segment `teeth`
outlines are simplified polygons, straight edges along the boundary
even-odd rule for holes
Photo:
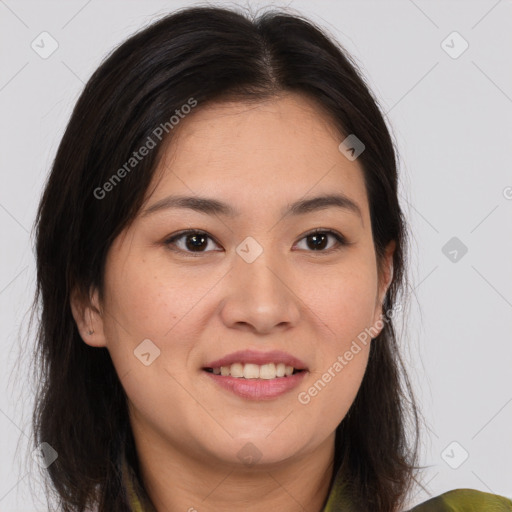
[[[276,367],[274,363],[269,363],[271,364],[266,364],[261,366],[259,370],[259,377],[262,379],[271,379],[276,378],[277,374],[276,369]]]
[[[271,363],[260,365],[249,363],[245,364],[239,363],[234,363],[230,366],[223,366],[219,368],[213,368],[213,372],[215,375],[228,376],[239,378],[252,379],[262,379],[267,380],[279,377],[291,376],[294,370],[293,366],[289,366],[282,363]]]
[[[260,369],[258,365],[254,364],[245,364],[243,367],[243,377],[246,379],[255,379],[259,378],[260,374]],[[236,367],[238,363],[236,363],[231,365],[231,370],[230,372],[231,376],[236,377],[238,375],[231,373],[232,370],[235,365]]]

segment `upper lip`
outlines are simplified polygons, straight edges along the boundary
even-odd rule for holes
[[[283,363],[296,369],[301,370],[306,369],[305,364],[299,359],[285,352],[276,350],[271,351],[261,352],[250,350],[243,350],[232,353],[221,358],[207,363],[203,368],[219,368],[223,366],[229,366],[234,363],[240,363],[245,364],[250,363],[260,365],[271,363]]]

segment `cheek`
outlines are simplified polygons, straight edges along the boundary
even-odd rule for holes
[[[166,389],[171,395],[161,397],[164,402],[173,400],[173,393],[180,393],[179,383],[188,380],[188,361],[205,327],[205,305],[213,284],[218,278],[203,276],[190,277],[158,258],[137,258],[133,253],[122,265],[111,265],[107,287],[107,315],[106,332],[108,348],[117,372],[133,402],[143,408],[149,397],[153,400]],[[149,347],[149,359],[153,360],[153,353],[158,356],[147,367],[136,356],[147,351],[141,347]],[[126,374],[129,378],[123,379]]]
[[[341,350],[367,328],[372,324],[375,307],[375,303],[377,288],[377,276],[370,259],[367,263],[362,260],[351,265],[341,266],[338,271],[327,273],[325,277],[318,278],[305,284],[302,292],[306,303],[316,314],[323,325],[322,332],[326,334],[326,339],[333,339],[336,350]]]
[[[108,347],[115,368],[134,412],[140,421],[150,423],[153,429],[159,429],[163,423],[176,429],[181,428],[181,421],[168,404],[184,403],[191,410],[199,409],[180,384],[187,381],[187,369],[184,363],[190,348],[187,339],[195,339],[184,332],[189,324],[190,311],[204,293],[201,288],[186,286],[183,278],[177,273],[165,275],[167,266],[148,259],[138,258],[132,253],[123,264],[111,265],[108,274],[106,304],[107,313],[106,332]],[[150,339],[152,344],[146,343],[144,352],[149,352],[148,365],[141,360],[141,342]]]
[[[314,445],[333,433],[346,416],[356,397],[365,374],[371,342],[352,344],[350,340],[341,340],[335,349],[324,355],[322,362],[311,375],[306,384],[297,392],[296,418],[301,418],[296,427],[307,432],[312,432],[311,444]]]
[[[320,433],[333,430],[345,416],[354,400],[364,376],[371,342],[367,330],[371,325],[374,313],[377,282],[377,274],[373,268],[371,258],[365,260],[361,258],[351,266],[347,265],[334,275],[330,273],[328,278],[316,280],[316,286],[310,285],[302,291],[308,298],[310,307],[319,319],[318,326],[321,331],[317,337],[318,348],[315,368],[306,386],[302,387],[297,401],[309,412],[310,421],[317,422],[316,427]]]
[[[163,341],[170,336],[172,331],[181,327],[189,311],[194,308],[209,288],[202,281],[198,280],[191,283],[178,269],[170,273],[165,262],[133,257],[116,272],[112,272],[110,280],[107,284],[110,291],[107,307],[112,311],[115,318],[114,329],[121,329],[123,338],[128,336],[136,340],[147,338]]]

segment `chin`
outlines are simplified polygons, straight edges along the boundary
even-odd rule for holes
[[[292,444],[287,445],[265,437],[258,436],[250,437],[246,435],[242,438],[237,438],[232,440],[226,445],[221,447],[218,445],[210,447],[212,455],[219,461],[227,465],[235,465],[239,468],[245,466],[249,468],[270,469],[270,466],[274,468],[279,465],[285,463],[297,455],[297,446]]]

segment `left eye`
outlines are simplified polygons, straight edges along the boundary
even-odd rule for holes
[[[172,250],[178,252],[184,252],[196,256],[208,251],[204,250],[208,245],[208,240],[215,242],[213,238],[205,232],[196,230],[188,230],[179,233],[167,239],[164,243]],[[308,233],[301,238],[299,242],[306,240],[307,248],[311,249],[311,252],[330,252],[348,244],[347,240],[341,234],[335,231],[317,229],[312,232]],[[329,237],[334,240],[334,244],[326,250]],[[185,245],[180,247],[178,242],[182,242],[185,238]]]
[[[348,245],[347,240],[340,233],[330,230],[324,230],[318,229],[305,235],[300,241],[308,239],[312,241],[309,247],[313,247],[313,251],[328,252],[339,249],[343,246]],[[336,241],[334,243],[328,250],[324,250],[329,236]],[[307,246],[309,244],[306,242]]]

